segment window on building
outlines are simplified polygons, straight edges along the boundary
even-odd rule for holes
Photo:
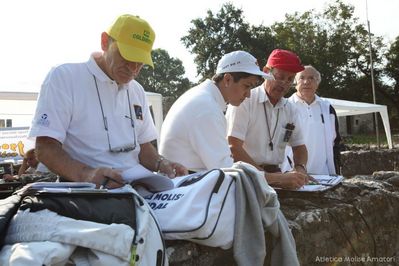
[[[11,127],[12,127],[12,119],[0,119],[0,128]]]

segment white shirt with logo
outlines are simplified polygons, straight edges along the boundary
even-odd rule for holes
[[[151,116],[143,87],[134,80],[120,87],[101,70],[92,56],[87,63],[64,64],[52,69],[46,77],[39,95],[36,111],[29,134],[30,137],[47,136],[55,139],[62,143],[64,149],[71,157],[92,167],[111,167],[123,170],[138,164],[139,160],[140,144],[149,142],[157,138],[156,130]],[[98,94],[95,82],[96,80],[109,135],[111,148],[133,145],[136,137],[136,146],[135,151],[119,153],[111,153],[110,151]],[[129,93],[131,106],[129,107],[127,93]],[[131,123],[133,118],[134,128]]]

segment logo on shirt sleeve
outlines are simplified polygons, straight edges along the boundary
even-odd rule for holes
[[[139,105],[134,105],[134,109],[136,117],[136,119],[143,120],[143,114],[142,107]]]
[[[48,115],[44,113],[44,115],[43,113],[37,121],[37,124],[41,126],[49,127],[50,121],[48,119]]]

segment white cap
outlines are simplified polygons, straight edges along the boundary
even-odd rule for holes
[[[243,51],[236,51],[226,54],[219,60],[216,72],[216,74],[236,72],[242,72],[251,74],[261,76],[266,79],[274,80],[274,77],[270,74],[268,74],[260,70],[259,66],[258,66],[256,58],[247,52]]]

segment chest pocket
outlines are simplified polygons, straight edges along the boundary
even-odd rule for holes
[[[143,109],[141,105],[137,105],[135,104],[133,105],[134,115],[137,120],[139,120],[143,121]]]

